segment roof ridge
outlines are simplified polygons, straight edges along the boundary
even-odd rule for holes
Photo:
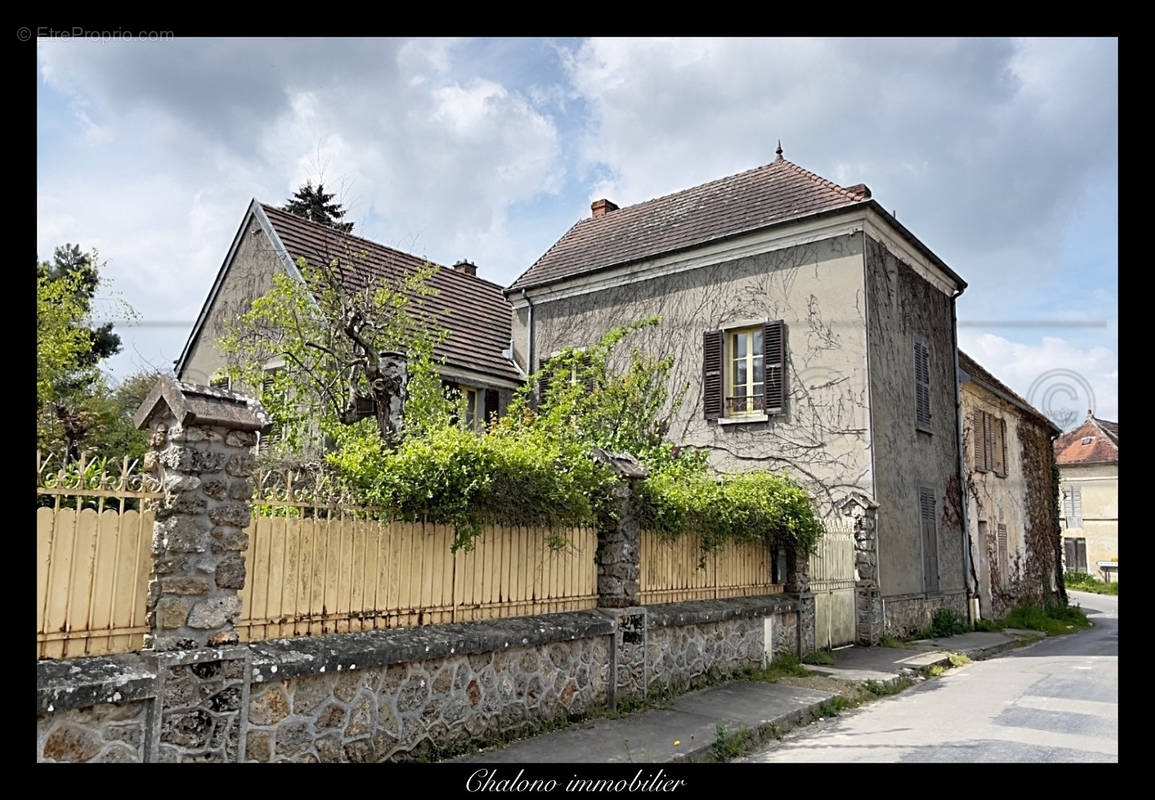
[[[679,195],[688,193],[718,183],[731,180],[761,170],[772,168],[777,162],[763,164],[721,177],[688,187],[644,200],[630,205],[621,207],[614,213],[634,209]],[[584,218],[578,221],[586,221],[592,218]]]
[[[849,198],[855,200],[860,200],[865,199],[859,194],[850,192],[849,190],[817,174],[798,165],[793,162],[783,158],[782,163],[786,166],[801,174],[816,183],[840,193]]]
[[[504,288],[501,284],[476,275],[465,273],[438,263],[425,256],[421,256],[386,245],[368,238],[345,232],[300,216],[268,204],[258,201],[262,207],[267,211],[271,210],[290,217],[297,221],[337,235],[349,239],[354,239],[384,250],[421,261],[438,268],[438,272],[445,271],[467,278],[471,278],[495,287],[500,291]]]

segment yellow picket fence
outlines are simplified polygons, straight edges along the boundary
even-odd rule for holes
[[[547,544],[549,529],[488,525],[469,551],[450,552],[453,528],[442,524],[394,522],[384,525],[371,519],[319,517],[304,519],[257,517],[251,527],[242,617],[237,626],[243,641],[400,627],[588,609],[597,605],[594,529],[578,528],[552,533],[563,536],[566,545],[558,550]]]
[[[643,531],[641,538],[641,576],[640,599],[643,604],[649,604],[781,593],[784,586],[773,582],[771,547],[764,544],[726,542],[721,548],[703,555],[700,536],[687,534],[671,540],[651,531]]]

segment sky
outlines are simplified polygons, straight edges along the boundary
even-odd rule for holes
[[[172,369],[251,199],[280,205],[306,180],[320,181],[344,203],[357,234],[445,265],[469,258],[484,278],[508,286],[602,196],[626,206],[770,162],[780,139],[787,159],[842,185],[867,183],[876,199],[969,283],[958,304],[960,346],[997,377],[1069,429],[1092,408],[1097,416],[1117,421],[1118,45],[1115,39],[288,39],[61,39],[37,42],[37,257],[45,261],[65,241],[96,249],[107,266],[96,313],[116,316],[127,302],[137,317],[119,328],[125,347],[107,366],[118,379],[144,368]]]

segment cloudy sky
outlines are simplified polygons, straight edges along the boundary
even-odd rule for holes
[[[125,299],[140,315],[136,325],[120,330],[127,347],[109,366],[117,377],[148,366],[172,368],[251,197],[279,204],[305,179],[320,179],[343,200],[360,235],[444,263],[470,258],[485,278],[508,285],[602,196],[628,205],[769,162],[779,138],[789,160],[844,185],[861,183],[970,284],[959,304],[961,346],[1005,382],[1045,410],[1095,408],[1096,415],[1117,420],[1117,303],[1118,49],[1116,40],[630,39],[369,40],[179,39],[164,41],[41,39],[38,43],[38,258],[65,241],[96,248],[108,265],[105,309]]]

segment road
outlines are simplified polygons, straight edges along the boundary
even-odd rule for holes
[[[1048,639],[1000,657],[969,664],[890,697],[797,730],[766,749],[742,760],[752,762],[1118,762],[1118,656],[1117,597],[1071,593],[1071,602],[1081,605],[1095,625],[1088,631]]]

